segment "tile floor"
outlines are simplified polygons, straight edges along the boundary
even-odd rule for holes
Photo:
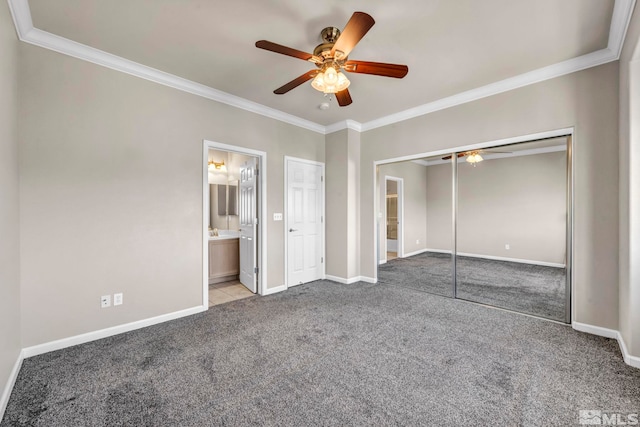
[[[392,252],[388,251],[387,254],[387,261],[397,258],[397,252]]]
[[[209,307],[253,296],[256,295],[251,292],[243,285],[241,284],[239,280],[230,281],[209,285]]]

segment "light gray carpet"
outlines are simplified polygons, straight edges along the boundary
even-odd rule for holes
[[[250,298],[212,307],[208,312],[32,358],[24,362],[1,426],[124,426],[357,425],[577,425],[579,409],[640,411],[640,370],[624,365],[616,341],[576,332],[567,326],[401,287],[356,283],[349,286],[320,280],[271,296]]]
[[[565,269],[527,264],[458,256],[457,261],[457,297],[463,299],[565,322]],[[411,287],[419,290],[449,297],[453,296],[451,255],[429,252],[406,258],[392,260],[379,267],[379,282],[388,284]]]

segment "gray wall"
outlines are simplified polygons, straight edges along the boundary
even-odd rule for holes
[[[452,164],[443,164],[441,165],[433,165],[425,168],[427,176],[427,190],[426,194],[427,204],[427,229],[426,248],[434,250],[451,251],[453,239],[452,216]]]
[[[392,164],[380,165],[378,174],[380,182],[379,205],[380,212],[385,213],[385,187],[384,182],[385,176],[389,176],[403,179],[404,207],[404,222],[403,226],[404,252],[406,254],[426,249],[427,231],[427,206],[426,202],[427,184],[427,167],[411,162],[401,162]],[[386,239],[384,217],[380,222],[380,259],[386,259]]]
[[[324,162],[324,136],[319,134],[26,44],[20,44],[20,70],[22,91],[20,110],[20,168],[22,326],[24,347],[202,305],[202,173],[203,139],[260,150],[267,151],[268,193],[267,197],[268,287],[282,285],[284,278],[284,222],[272,222],[273,212],[283,212],[284,155]],[[123,291],[125,304],[100,310],[99,296]]]
[[[619,248],[620,265],[619,270],[619,302],[620,308],[619,329],[630,354],[640,358],[640,284],[640,229],[639,225],[640,201],[640,171],[637,166],[640,161],[640,46],[640,12],[637,6],[630,23],[621,56],[619,80],[620,84],[620,137],[619,206],[620,218],[619,237],[620,241]]]
[[[348,202],[349,198],[348,173],[348,133],[346,129],[326,136],[326,166],[325,173],[326,177],[325,184],[326,201],[325,205],[326,225],[326,274],[341,278],[349,278],[348,241]]]
[[[465,162],[458,162],[458,183],[457,252],[560,264],[565,264],[566,242],[566,152],[551,153],[498,159],[487,159],[473,167]],[[429,186],[427,197],[429,232],[427,236],[427,246],[431,249],[450,249],[452,237],[444,232],[451,229],[451,185],[446,182],[451,180],[451,165],[437,165],[426,167]],[[505,249],[505,244],[510,244],[510,250]]]
[[[532,85],[362,133],[361,192],[362,214],[361,219],[362,275],[373,275],[375,271],[374,184],[373,161],[440,150],[575,126],[576,131],[574,159],[575,163],[575,253],[574,276],[576,287],[575,299],[576,321],[607,328],[618,329],[618,143],[618,63],[611,63]]]
[[[458,162],[458,252],[559,264],[565,264],[566,243],[566,152],[551,153],[499,159],[488,159],[474,167],[464,162]],[[380,165],[378,174],[380,182],[379,194],[380,212],[384,212],[385,192],[383,183],[385,176],[403,177],[405,189],[405,253],[428,249],[451,251],[452,242],[452,173],[450,164],[436,165],[426,167],[409,161]],[[384,260],[386,248],[384,217],[380,223],[380,258]],[[505,243],[510,243],[510,250],[505,249]]]
[[[18,41],[8,7],[7,2],[0,2],[0,9],[0,395],[4,389],[13,367],[17,360],[21,348],[20,331],[19,244],[18,137],[17,133],[18,85]],[[0,417],[3,411],[0,407]]]

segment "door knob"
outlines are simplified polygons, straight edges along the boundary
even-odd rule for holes
[[[289,232],[294,232],[299,230],[291,228],[290,227]]]

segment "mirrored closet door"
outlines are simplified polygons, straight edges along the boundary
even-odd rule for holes
[[[459,160],[457,171],[456,248],[456,297],[463,299],[559,321],[565,321],[567,300],[566,288],[567,244],[567,138],[563,137],[465,153]]]
[[[379,259],[378,280],[381,284],[406,287],[438,295],[457,298],[562,322],[570,323],[570,226],[570,163],[571,141],[569,135],[541,140],[428,157],[378,166]]]

